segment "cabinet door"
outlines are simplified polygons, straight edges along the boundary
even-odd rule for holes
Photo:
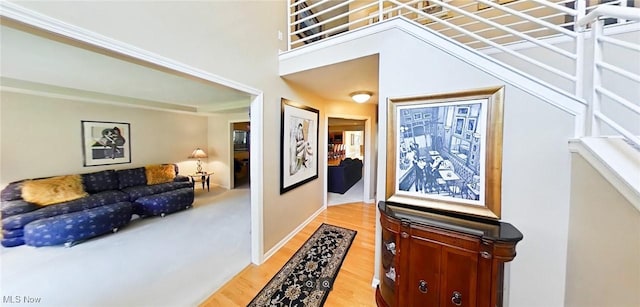
[[[420,238],[414,237],[411,241],[408,258],[409,262],[408,267],[409,269],[402,281],[406,296],[406,304],[403,306],[428,307],[439,307],[440,272],[441,252],[442,246],[438,243]]]
[[[441,282],[440,307],[451,306],[467,306],[471,307],[476,306],[477,271],[478,259],[478,253],[475,251],[464,250],[447,246],[442,246],[442,252],[441,269],[443,273]]]

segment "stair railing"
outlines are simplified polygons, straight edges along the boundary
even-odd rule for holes
[[[332,36],[392,18],[403,17],[411,20],[475,49],[492,48],[510,56],[517,63],[542,69],[541,73],[529,73],[540,80],[545,80],[545,75],[552,74],[556,77],[543,83],[550,86],[582,97],[583,86],[582,70],[584,66],[581,57],[584,42],[581,31],[575,31],[573,24],[577,18],[583,17],[586,9],[586,0],[553,2],[540,0],[524,1],[507,1],[506,5],[487,0],[469,1],[462,5],[457,6],[450,4],[450,0],[373,0],[369,2],[350,0],[340,2],[327,0],[291,0],[289,7],[289,29],[288,44],[290,50],[304,46]],[[558,67],[549,63],[545,59],[535,58],[510,47],[509,44],[523,41],[541,47],[558,57],[563,64]],[[569,50],[560,47],[539,38],[553,36],[556,40],[561,36],[573,46]]]
[[[588,114],[591,121],[589,135],[594,136],[612,135],[619,134],[633,144],[635,148],[640,148],[640,102],[634,103],[616,91],[616,87],[608,81],[612,78],[604,78],[603,75],[608,72],[627,79],[635,90],[637,96],[630,99],[638,99],[640,95],[640,75],[623,68],[612,62],[616,59],[608,59],[603,56],[607,47],[612,46],[625,49],[633,53],[635,57],[630,58],[631,63],[635,63],[636,70],[640,72],[640,44],[617,39],[606,35],[604,31],[604,25],[607,17],[612,17],[621,20],[627,20],[640,21],[640,9],[611,6],[600,6],[578,21],[578,25],[582,27],[591,26],[593,49],[592,58],[587,61],[593,65],[593,89],[590,93],[590,102],[588,106]],[[626,114],[618,111],[614,118],[606,114],[603,106],[606,102],[609,109],[622,107],[632,112]],[[633,64],[628,66],[633,67]]]
[[[451,0],[374,0],[368,1],[290,0],[288,24],[290,32],[288,38],[289,51],[312,44],[323,39],[393,18],[405,18],[488,55],[493,56],[526,73],[534,80],[547,86],[567,93],[589,104],[587,135],[595,136],[611,134],[621,135],[640,147],[639,131],[633,127],[634,117],[621,119],[606,115],[602,107],[603,101],[614,100],[616,104],[630,110],[636,115],[640,114],[640,107],[613,91],[603,80],[603,71],[616,74],[634,82],[640,81],[638,75],[604,60],[602,56],[603,45],[607,44],[638,51],[638,47],[603,34],[602,28],[606,22],[619,24],[639,22],[640,9],[627,7],[627,0],[602,1],[590,6],[593,1],[579,0],[559,0],[555,1],[539,0],[477,0],[454,6]],[[594,57],[588,56],[584,45],[594,35]],[[542,48],[537,56],[527,52],[528,46]]]

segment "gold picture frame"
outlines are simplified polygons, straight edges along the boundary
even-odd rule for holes
[[[410,205],[447,211],[490,219],[499,220],[501,215],[502,143],[503,129],[504,86],[430,95],[388,99],[386,200]]]

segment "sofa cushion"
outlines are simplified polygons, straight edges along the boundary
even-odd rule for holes
[[[190,208],[194,200],[194,192],[191,187],[187,187],[167,192],[138,198],[134,204],[135,208],[133,212],[142,217],[149,216],[155,216],[160,215],[162,216],[185,209]]]
[[[95,173],[82,174],[83,183],[85,188],[85,191],[92,194],[103,191],[111,190],[115,190],[119,189],[119,183],[117,173],[113,170],[104,170],[106,171],[94,172]]]
[[[17,246],[24,245],[24,237],[16,237],[14,238],[3,238],[1,242],[2,246],[7,247],[13,247]]]
[[[15,238],[22,237],[24,233],[23,229],[16,229],[12,230],[2,230],[2,237],[5,238]]]
[[[146,181],[146,185],[153,185],[163,183],[173,182],[176,176],[175,168],[173,164],[162,164],[160,165],[149,165],[145,167]]]
[[[2,219],[2,228],[6,230],[18,229],[33,221],[54,216],[78,211],[120,202],[128,201],[129,197],[126,193],[119,191],[104,191],[86,197],[71,201],[54,205],[47,206],[40,209],[29,212],[8,217]]]
[[[21,199],[17,200],[7,201],[2,201],[1,205],[1,209],[2,219],[7,217],[40,209],[42,207],[35,204],[29,203]]]
[[[3,201],[9,201],[22,199],[21,193],[22,195],[22,184],[25,180],[23,180],[19,181],[13,182],[8,185],[1,191],[0,198]]]
[[[60,176],[43,179],[25,181],[22,186],[22,197],[25,201],[43,206],[65,202],[78,199],[88,195],[84,190],[82,183],[82,177],[79,175],[68,175],[66,176]]]
[[[124,189],[128,187],[137,186],[142,186],[147,184],[145,169],[144,167],[138,167],[140,168],[135,168],[122,170],[118,170],[117,172],[119,183],[119,189]]]
[[[25,226],[24,231],[24,238],[25,244],[38,247],[43,246],[49,246],[68,243],[72,243],[98,236],[112,231],[129,223],[131,218],[132,210],[132,204],[129,202],[118,202],[120,203],[111,204],[94,208],[38,220]]]
[[[163,184],[137,186],[129,187],[122,190],[124,192],[128,194],[131,201],[134,201],[139,198],[155,194],[157,194],[175,190],[183,188],[193,188],[193,183],[186,181],[178,181],[180,182],[161,183]]]

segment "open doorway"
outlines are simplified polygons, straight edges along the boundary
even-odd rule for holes
[[[233,150],[232,160],[233,172],[232,172],[230,185],[231,189],[242,188],[250,188],[250,122],[246,121],[241,122],[235,122],[231,123],[231,129],[232,133],[231,138],[231,146]]]
[[[364,191],[365,185],[364,174],[365,158],[365,128],[366,120],[330,117],[328,120],[327,177],[327,205],[334,205],[365,201]]]

